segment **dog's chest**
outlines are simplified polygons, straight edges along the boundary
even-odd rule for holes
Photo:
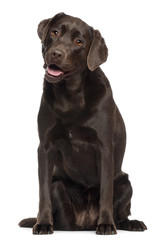
[[[84,185],[88,186],[97,184],[98,180],[97,170],[96,161],[97,163],[98,149],[97,147],[98,143],[98,138],[97,134],[95,130],[87,127],[79,126],[81,127],[75,127],[68,129],[62,128],[62,131],[56,135],[56,139],[51,140],[54,143],[57,150],[56,159],[56,165],[55,170],[53,174],[57,177],[65,176],[76,182],[82,183]],[[57,126],[61,131],[61,126]],[[59,151],[59,155],[57,155],[58,153]]]
[[[71,151],[75,151],[77,152],[81,151],[79,149],[80,147],[86,149],[90,146],[96,147],[97,145],[101,144],[99,139],[98,132],[93,128],[86,126],[79,124],[81,125],[74,125],[76,124],[71,125],[65,124],[65,125],[60,122],[57,122],[55,126],[48,132],[47,137],[47,141],[51,141],[62,150],[65,146],[71,149]]]
[[[75,92],[72,94],[70,94],[66,91],[61,91],[62,89],[59,91],[55,92],[55,99],[53,102],[53,110],[54,114],[58,117],[63,121],[65,121],[66,118],[73,118],[80,115],[83,110],[85,106],[85,97],[83,93],[83,90],[79,92]]]

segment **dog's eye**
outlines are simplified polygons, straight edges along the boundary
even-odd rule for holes
[[[52,36],[58,36],[59,34],[57,30],[53,30],[55,31],[52,31]]]
[[[75,39],[74,42],[76,45],[81,46],[83,45],[83,41],[80,39]]]

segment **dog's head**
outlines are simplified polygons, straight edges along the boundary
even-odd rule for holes
[[[80,19],[72,17],[63,13],[59,13],[52,18],[44,20],[38,25],[38,35],[41,40],[42,44],[42,49],[43,57],[45,62],[44,66],[46,70],[45,79],[51,83],[60,81],[61,79],[66,78],[78,72],[81,73],[88,67],[89,71],[94,71],[99,65],[106,61],[108,53],[108,51],[103,38],[98,30],[95,30]]]

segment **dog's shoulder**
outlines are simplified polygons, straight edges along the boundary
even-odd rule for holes
[[[94,105],[96,106],[100,102],[105,101],[106,98],[112,98],[112,92],[111,87],[109,81],[103,71],[98,67],[97,69],[92,72],[90,72],[87,78],[85,89],[87,100],[88,98],[88,102],[90,102],[90,105]]]
[[[111,88],[110,85],[109,81],[104,73],[100,67],[96,68],[92,73],[90,70],[90,82],[91,80],[94,84],[95,81],[95,85],[99,86],[102,85],[103,87],[103,84],[106,89],[108,88],[109,89]]]

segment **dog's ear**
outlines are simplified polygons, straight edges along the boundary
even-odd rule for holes
[[[101,35],[99,31],[93,29],[93,39],[88,53],[87,60],[87,65],[90,70],[93,71],[100,65],[106,61],[107,59],[108,54],[108,50],[104,40]]]
[[[50,27],[56,20],[65,15],[62,11],[61,13],[56,14],[53,18],[46,19],[40,22],[38,26],[37,32],[39,37],[40,38],[42,43],[43,43],[47,35],[48,31]]]

